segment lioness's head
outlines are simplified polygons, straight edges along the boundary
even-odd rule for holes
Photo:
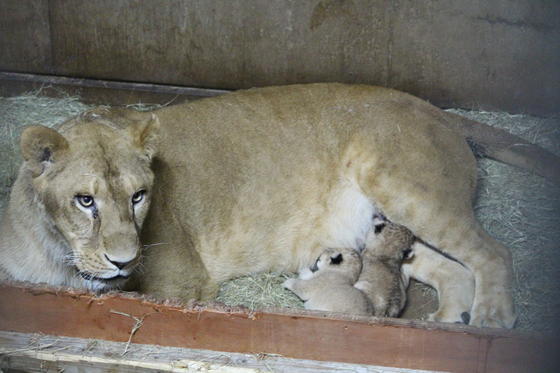
[[[118,287],[129,277],[141,260],[141,245],[139,239],[139,232],[148,210],[153,182],[153,173],[149,167],[155,151],[159,123],[154,114],[141,119],[113,121],[93,112],[81,116],[65,126],[61,133],[43,126],[33,126],[25,129],[21,138],[21,149],[25,161],[24,168],[31,174],[33,191],[37,203],[41,204],[52,229],[58,231],[66,248],[63,259],[86,283],[86,288],[103,289]]]

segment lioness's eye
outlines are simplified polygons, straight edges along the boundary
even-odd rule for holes
[[[145,190],[141,190],[137,192],[132,196],[132,203],[135,204],[136,204],[142,201],[144,197],[145,193]]]
[[[88,208],[92,207],[94,203],[94,199],[92,196],[86,195],[77,195],[76,198],[79,204],[84,207],[87,208]]]

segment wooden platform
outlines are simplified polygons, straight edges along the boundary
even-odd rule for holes
[[[22,285],[0,285],[0,330],[8,332],[39,333],[60,336],[97,339],[238,353],[278,355],[289,358],[438,371],[467,372],[523,372],[558,371],[558,340],[499,329],[479,329],[473,327],[397,319],[383,319],[286,310],[262,312],[251,312],[244,309],[194,303],[184,306],[154,302],[135,295],[118,293],[96,296],[87,293],[39,287],[28,288]]]
[[[248,373],[266,372],[283,373],[402,373],[432,373],[427,371],[354,364],[285,358],[277,355],[265,354],[229,353],[216,351],[137,344],[131,344],[94,339],[87,339],[0,331],[0,369],[30,372],[62,372],[66,373],[127,372],[141,373],[158,372],[167,372]]]

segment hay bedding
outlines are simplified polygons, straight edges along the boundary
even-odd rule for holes
[[[519,317],[517,328],[552,333],[560,331],[559,324],[556,320],[560,306],[560,290],[556,283],[560,277],[560,193],[560,189],[539,177],[487,159],[479,161],[479,191],[475,209],[477,215],[486,229],[494,236],[512,249],[515,269],[515,289],[514,296]],[[39,91],[21,96],[0,99],[0,212],[4,206],[21,160],[18,147],[18,138],[23,126],[33,124],[54,125],[89,108],[75,97],[54,98],[42,97]],[[301,308],[303,303],[293,294],[282,288],[281,284],[288,274],[272,273],[262,273],[243,277],[224,283],[221,288],[218,300],[228,305],[244,305],[252,309],[272,307],[284,307]],[[457,113],[507,130],[560,155],[560,118],[542,118],[493,112],[452,110]],[[411,293],[416,294],[411,308],[416,308],[416,312],[405,312],[421,317],[434,309],[434,291],[418,282],[411,287]],[[138,105],[138,109],[146,109],[146,105]]]

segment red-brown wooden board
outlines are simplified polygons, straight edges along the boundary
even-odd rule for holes
[[[404,368],[460,372],[523,372],[556,371],[558,340],[497,329],[487,329],[396,319],[383,319],[328,315],[318,312],[283,311],[279,312],[252,312],[242,309],[194,304],[184,307],[152,302],[142,298],[115,294],[96,296],[82,292],[4,284],[0,286],[0,330],[30,333],[38,332],[47,334],[118,341],[127,341],[136,321],[123,313],[142,319],[143,323],[133,337],[133,343],[151,344],[233,352],[278,354],[294,358],[344,362]]]

